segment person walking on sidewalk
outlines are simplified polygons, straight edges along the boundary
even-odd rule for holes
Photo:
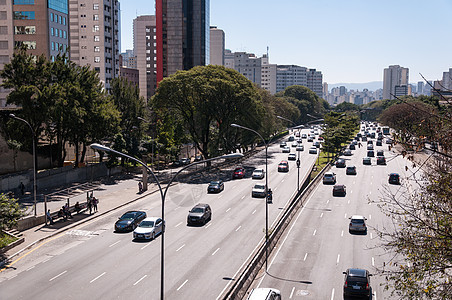
[[[50,211],[50,209],[48,209],[48,211],[46,213],[47,220],[48,220],[50,225],[53,225],[54,223],[51,216]]]
[[[143,186],[140,180],[138,183],[139,193],[141,194],[143,191]]]
[[[87,202],[88,202],[87,204],[90,216],[92,213],[92,198],[90,198],[92,197],[88,198]]]
[[[98,199],[93,196],[92,200],[93,208],[94,208],[94,212],[97,212],[98,210],[97,203],[98,205]]]

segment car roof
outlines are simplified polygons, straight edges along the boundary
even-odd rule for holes
[[[346,167],[348,168],[357,168],[353,165],[349,165],[349,166]]]
[[[362,216],[360,215],[353,215],[352,214],[351,219],[364,219],[362,220],[366,219]]]
[[[334,173],[332,172],[325,172],[324,176],[325,175],[334,175]]]
[[[196,204],[193,208],[198,207],[204,208],[209,206],[209,204],[201,203]]]
[[[285,160],[283,160],[279,163],[281,164],[282,163],[287,164],[289,163]]]
[[[366,277],[366,275],[368,272],[367,270],[355,268],[351,268],[347,270],[348,275],[354,277]]]
[[[160,217],[147,217],[141,222],[146,221],[154,221],[154,222],[158,219],[160,219]]]
[[[136,214],[141,213],[145,213],[142,211],[127,211],[127,212],[122,215],[124,215],[130,213]]]
[[[260,168],[258,168],[254,170],[254,172],[258,171],[259,172],[263,172],[264,170]]]
[[[274,292],[280,293],[279,290],[277,290],[270,288],[256,288],[252,290],[248,298],[246,299],[250,300],[254,300],[267,299],[267,297],[271,291],[276,291]]]

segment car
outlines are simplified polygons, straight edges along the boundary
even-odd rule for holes
[[[371,165],[371,158],[369,157],[364,157],[363,160],[363,165]]]
[[[266,196],[267,191],[266,186],[265,184],[255,184],[253,188],[252,189],[252,197],[262,197],[262,198]]]
[[[128,211],[125,213],[120,217],[119,217],[114,226],[115,230],[115,232],[126,232],[134,230],[142,220],[146,218],[146,212],[142,211]]]
[[[324,142],[324,137],[323,136],[319,136],[318,139],[320,142]]]
[[[296,151],[304,151],[304,146],[302,144],[298,144],[296,148]]]
[[[357,174],[356,167],[354,166],[347,166],[346,169],[346,175],[355,175]]]
[[[245,175],[245,169],[242,167],[237,167],[236,169],[235,167],[232,177],[234,179],[240,179],[244,177]]]
[[[300,132],[298,131],[296,132],[295,133],[295,137],[300,137]]]
[[[384,156],[378,156],[377,159],[377,165],[386,165],[386,160]]]
[[[281,161],[278,166],[278,172],[289,172],[289,165],[287,161]]]
[[[346,167],[346,163],[344,159],[340,158],[336,161],[336,167],[339,168],[344,168]]]
[[[367,232],[367,227],[365,221],[368,220],[364,217],[360,215],[353,215],[348,219],[350,219],[349,228],[349,232],[354,232],[358,231],[363,232]]]
[[[376,142],[376,146],[382,146],[382,141],[381,140],[377,140]]]
[[[209,204],[198,203],[198,204],[193,207],[189,212],[188,216],[187,217],[187,225],[200,224],[205,224],[209,221],[211,220],[212,213]]]
[[[376,153],[377,157],[380,156],[384,156],[384,150],[378,150]]]
[[[207,191],[209,193],[218,193],[224,190],[224,182],[221,180],[217,180],[215,181],[211,181],[208,186]]]
[[[260,169],[255,169],[252,174],[252,179],[263,179],[265,175],[265,174],[264,170],[259,168]]]
[[[298,144],[298,142],[296,141],[291,144],[292,147],[296,147]]]
[[[283,148],[287,146],[287,143],[284,141],[280,143],[280,148]]]
[[[247,299],[248,300],[281,300],[281,293],[279,290],[272,288],[254,288],[256,289],[252,289]]]
[[[313,138],[309,136],[307,140],[309,142],[313,142]]]
[[[351,296],[359,296],[367,298],[365,299],[370,299],[372,291],[370,284],[370,276],[373,276],[367,270],[363,269],[353,268],[349,268],[342,274],[345,274],[343,290],[343,295],[344,299],[345,299]]]
[[[137,228],[133,231],[133,238],[137,240],[143,239],[144,240],[152,240],[156,237],[155,236],[161,233],[162,233],[164,227],[162,219],[159,217],[148,217],[141,221]]]
[[[374,150],[373,144],[368,144],[367,146],[367,150]]]
[[[389,178],[388,180],[389,184],[394,184],[399,185],[400,183],[400,175],[397,173],[391,173],[390,175],[389,173]]]
[[[309,154],[317,154],[317,148],[315,147],[311,147],[309,150]]]
[[[288,156],[288,160],[296,160],[296,154],[294,153],[290,153]]]
[[[392,144],[392,139],[388,138],[386,140],[386,144]]]
[[[350,149],[346,149],[343,154],[346,156],[351,156],[352,155],[352,151]]]
[[[320,142],[319,141],[315,141],[313,144],[313,146],[317,147],[315,148],[320,148]]]
[[[346,194],[346,186],[344,185],[334,185],[333,190],[333,196],[345,196]]]
[[[367,137],[365,136],[363,136],[361,140],[364,142],[367,141]]]
[[[324,176],[323,177],[323,184],[335,184],[336,182],[336,174],[332,172],[325,172]]]
[[[367,150],[367,157],[374,157],[375,155],[374,156],[374,151],[373,150],[369,150],[368,152]]]
[[[307,139],[307,134],[302,134],[301,137],[303,139]]]
[[[368,140],[367,143],[368,145],[371,144],[373,145],[373,140]]]
[[[294,141],[295,140],[295,136],[291,135],[290,137],[289,135],[288,141]]]
[[[353,144],[350,144],[349,149],[351,150],[355,150],[356,148],[355,144],[351,143]]]
[[[282,149],[282,153],[290,153],[291,151],[289,147],[287,146]]]
[[[370,135],[370,136],[373,140],[376,136],[375,132],[372,132]]]
[[[191,159],[189,158],[182,158],[181,160],[180,158],[181,165],[187,165],[191,163]]]

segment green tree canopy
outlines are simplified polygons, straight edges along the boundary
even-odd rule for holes
[[[0,231],[3,230],[14,227],[17,223],[17,222],[24,214],[23,210],[22,210],[17,202],[17,199],[11,198],[4,194],[0,194]]]

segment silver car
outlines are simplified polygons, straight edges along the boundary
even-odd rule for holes
[[[350,219],[349,228],[349,232],[353,232],[358,231],[363,232],[367,232],[367,227],[365,221],[368,220],[364,217],[360,215],[354,215],[349,218]]]
[[[326,172],[324,175],[323,180],[323,184],[335,184],[336,182],[336,174],[332,172]]]
[[[263,179],[265,173],[263,169],[255,169],[252,174],[252,179]]]
[[[161,233],[162,233],[163,227],[163,222],[161,218],[157,217],[148,217],[143,220],[133,232],[133,238],[136,239],[152,240],[156,237],[155,236]]]
[[[265,197],[267,192],[266,186],[263,184],[257,184],[253,187],[252,192],[252,197]]]

